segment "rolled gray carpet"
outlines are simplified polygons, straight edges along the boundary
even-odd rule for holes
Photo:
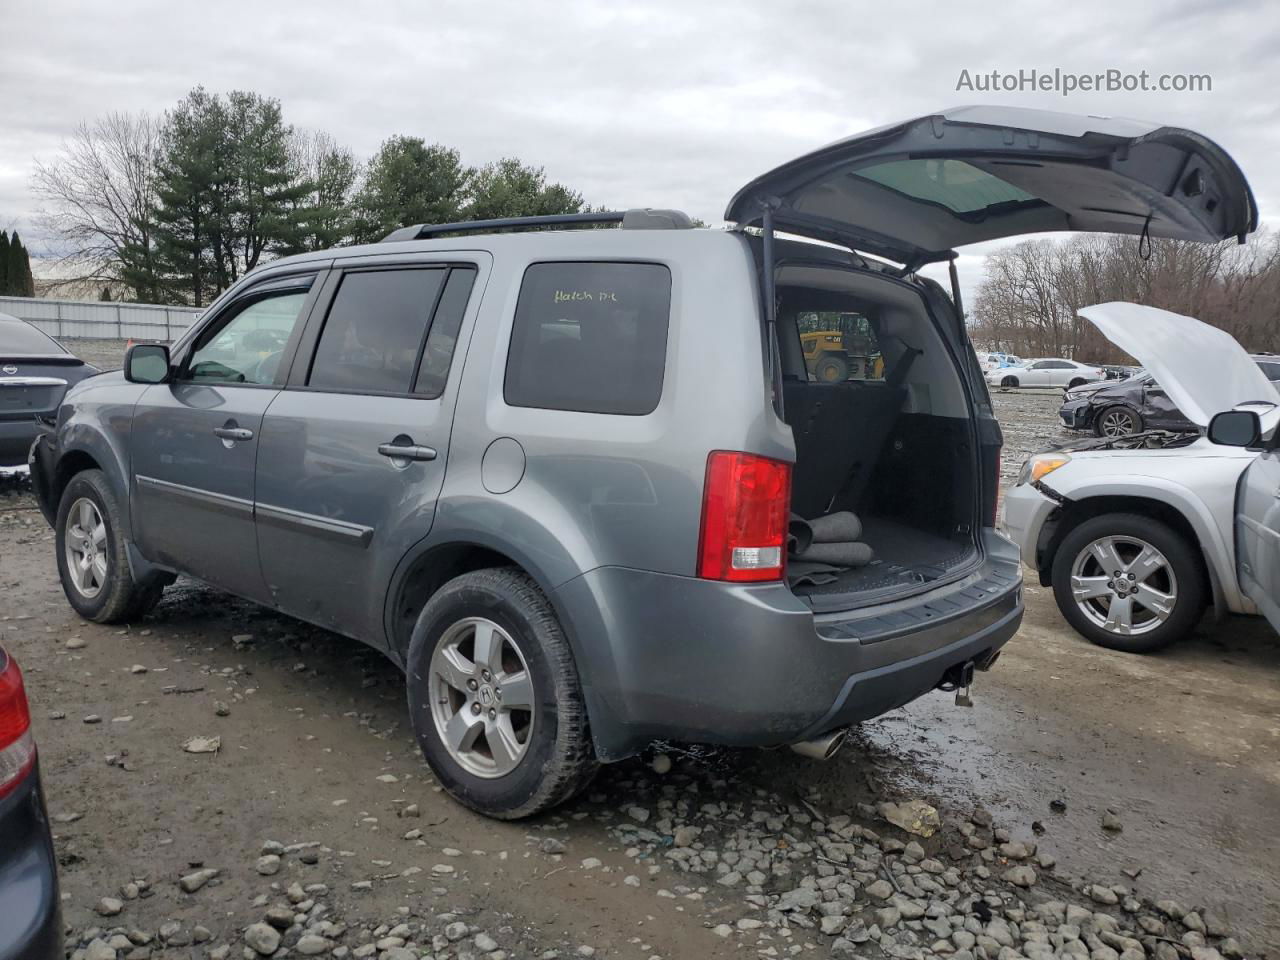
[[[872,562],[875,553],[868,544],[860,542],[842,542],[840,543],[814,543],[806,550],[796,555],[796,559],[808,563],[819,563],[850,567],[864,566]]]
[[[788,552],[793,555],[801,553],[809,547],[814,541],[812,526],[798,515],[793,513],[789,519],[787,541]]]
[[[813,544],[845,543],[859,540],[863,531],[862,522],[853,512],[841,511],[809,521],[808,525],[812,532],[812,540]]]

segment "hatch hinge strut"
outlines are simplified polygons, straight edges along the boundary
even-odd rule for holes
[[[762,296],[764,300],[767,356],[771,386],[774,393],[775,408],[780,418],[785,416],[781,365],[778,345],[774,237],[774,210],[781,206],[780,199],[769,197],[761,200],[762,216]]]

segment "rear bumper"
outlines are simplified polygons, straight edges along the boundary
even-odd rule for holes
[[[40,427],[38,435],[29,446],[26,460],[30,469],[30,476],[34,492],[43,516],[51,527],[55,526],[57,504],[53,501],[53,479],[55,474],[56,460],[55,440],[53,434]]]
[[[37,768],[14,793],[0,800],[0,960],[62,960],[64,955],[59,890],[52,842]]]
[[[1016,631],[1023,615],[1021,569],[1015,546],[987,530],[985,562],[965,579],[907,600],[846,613],[816,616],[783,585],[734,585],[613,567],[597,569],[560,587],[552,596],[574,642],[598,753],[605,761],[622,758],[659,739],[741,746],[784,745],[878,715],[909,702],[936,687],[950,668],[971,660],[984,667]]]
[[[20,420],[0,420],[0,467],[20,466],[27,462],[27,453],[40,431],[36,419],[32,418]]]

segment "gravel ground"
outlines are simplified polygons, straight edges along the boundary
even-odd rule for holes
[[[518,825],[488,822],[451,803],[434,783],[407,729],[401,677],[387,661],[367,648],[184,580],[169,590],[154,614],[127,628],[93,626],[74,617],[57,587],[50,535],[21,482],[0,480],[0,641],[23,663],[61,865],[69,950],[74,960],[146,960],[153,955],[211,958],[310,955],[407,960],[442,957],[842,957],[1138,960],[1280,955],[1280,848],[1274,822],[1280,803],[1280,642],[1259,620],[1233,619],[1158,657],[1129,657],[1088,645],[1064,625],[1047,590],[1029,582],[1027,619],[994,671],[979,678],[970,711],[938,693],[863,727],[835,760],[819,765],[787,752],[664,749],[604,770],[588,794],[554,814]],[[1056,396],[996,395],[1007,438],[1006,472],[1055,433]],[[215,753],[184,751],[194,736],[216,741]]]

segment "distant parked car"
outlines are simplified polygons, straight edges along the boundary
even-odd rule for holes
[[[1069,429],[1091,430],[1099,437],[1127,436],[1146,430],[1166,430],[1174,432],[1195,432],[1200,428],[1182,413],[1151,374],[1144,372],[1127,380],[1092,383],[1068,390],[1059,412],[1063,425]],[[1265,355],[1251,357],[1270,382],[1280,382],[1280,357]]]
[[[1049,387],[1070,388],[1090,382],[1106,379],[1106,372],[1101,367],[1058,358],[1042,358],[1023,361],[1023,365],[997,368],[986,372],[985,377],[987,384],[1008,388],[1029,387]]]
[[[978,353],[979,362],[984,373],[993,370],[1000,368],[1018,366],[1022,364],[1023,360],[1015,355],[999,352]]]
[[[0,647],[0,960],[61,960],[63,954],[59,891],[52,842],[37,765],[36,750],[30,727],[30,715],[18,664]]]
[[[23,465],[38,432],[35,417],[41,415],[53,416],[69,386],[100,372],[97,368],[82,361],[34,326],[16,317],[0,313],[0,468]]]

